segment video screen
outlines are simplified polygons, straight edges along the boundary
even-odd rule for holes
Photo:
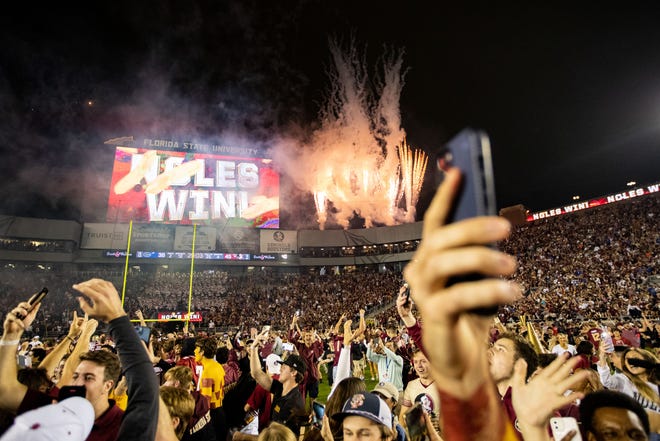
[[[279,174],[273,169],[271,160],[266,158],[250,158],[206,153],[170,151],[128,147],[116,147],[106,219],[109,223],[152,222],[174,224],[221,224],[230,226],[260,228],[279,228]]]

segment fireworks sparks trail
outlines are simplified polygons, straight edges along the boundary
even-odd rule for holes
[[[401,163],[401,180],[403,184],[403,193],[406,203],[406,220],[413,223],[415,215],[415,207],[418,201],[424,175],[428,161],[428,156],[423,151],[411,149],[409,145],[404,141],[399,148],[399,156]]]
[[[331,85],[325,104],[320,113],[320,128],[313,132],[307,142],[298,145],[297,152],[291,154],[291,140],[281,143],[288,148],[275,148],[273,154],[274,159],[302,190],[310,192],[314,197],[319,228],[323,229],[330,220],[347,229],[351,219],[357,214],[364,219],[366,228],[375,225],[392,225],[414,221],[416,204],[418,199],[428,158],[422,151],[413,149],[406,143],[401,121],[399,104],[404,75],[402,71],[403,53],[396,53],[382,57],[382,72],[374,85],[369,82],[365,62],[352,43],[346,52],[342,51],[336,42],[331,42],[330,49],[335,68],[328,73]]]

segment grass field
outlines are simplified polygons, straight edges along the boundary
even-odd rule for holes
[[[326,403],[328,395],[330,391],[330,387],[327,380],[327,374],[323,372],[323,377],[319,386],[319,395],[317,399],[320,402],[324,404]],[[378,384],[377,376],[375,380],[371,380],[371,373],[368,367],[365,370],[365,381],[368,391],[370,391]]]

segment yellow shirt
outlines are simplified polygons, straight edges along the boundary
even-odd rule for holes
[[[121,410],[125,411],[127,406],[128,396],[127,394],[119,395],[114,395],[114,390],[109,393],[109,399],[115,400],[115,402],[116,406],[120,408]]]
[[[203,357],[201,363],[203,369],[200,378],[198,391],[203,395],[209,398],[211,409],[218,408],[222,406],[224,395],[223,389],[224,385],[225,371],[221,364],[213,359]]]

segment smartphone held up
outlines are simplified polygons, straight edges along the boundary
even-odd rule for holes
[[[409,441],[429,441],[429,436],[423,409],[420,403],[418,403],[405,414],[406,429]]]
[[[469,218],[478,216],[497,215],[494,178],[490,140],[487,134],[480,130],[466,128],[453,137],[438,154],[436,160],[437,169],[436,174],[436,184],[439,185],[442,181],[446,170],[451,167],[456,167],[461,171],[462,177],[459,193],[447,222],[450,223]]]
[[[39,292],[34,294],[28,301],[29,306],[27,311],[27,315],[28,314],[33,311],[36,306],[41,302],[49,291],[48,288],[44,287]],[[26,318],[21,314],[17,314],[17,317],[20,319]]]
[[[488,216],[497,215],[494,178],[490,141],[488,135],[480,130],[466,128],[460,132],[446,144],[445,148],[438,153],[436,160],[436,185],[440,184],[444,177],[444,172],[452,167],[459,168],[462,176],[460,188],[446,222],[451,223],[478,216]],[[452,277],[448,282],[448,286],[456,283],[480,280],[483,276],[476,274],[470,274],[460,277]],[[488,316],[496,314],[497,307],[473,309],[474,313]]]

